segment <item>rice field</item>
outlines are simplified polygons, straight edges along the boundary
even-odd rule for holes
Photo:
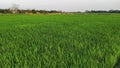
[[[0,68],[120,68],[120,14],[68,14],[40,15],[27,15],[23,14],[25,15],[0,15]]]

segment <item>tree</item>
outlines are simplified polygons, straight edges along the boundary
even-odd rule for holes
[[[32,13],[35,14],[37,13],[35,9],[32,9]]]
[[[15,14],[18,13],[19,7],[19,5],[17,4],[13,4],[11,8],[10,9],[11,13]]]

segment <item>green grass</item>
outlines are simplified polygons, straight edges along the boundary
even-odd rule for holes
[[[119,65],[118,59],[120,58],[120,14],[66,14],[68,15],[63,14],[61,15],[58,14],[54,15],[0,15],[0,68],[112,68],[116,66],[116,64]]]

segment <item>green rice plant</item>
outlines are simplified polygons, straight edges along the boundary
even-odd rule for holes
[[[53,15],[0,15],[0,68],[110,68],[117,67],[119,68],[120,64],[119,65],[120,51],[120,14],[66,14],[55,14]]]

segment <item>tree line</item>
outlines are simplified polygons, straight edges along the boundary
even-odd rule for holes
[[[50,10],[51,11],[45,10],[40,10],[30,9],[32,10],[28,9],[24,10],[16,9],[0,9],[0,13],[3,14],[37,14],[41,13],[45,14],[50,13],[62,13],[62,11]]]
[[[53,10],[47,11],[49,10],[42,10],[28,9],[24,10],[20,9],[13,7],[15,8],[5,9],[0,9],[0,14],[37,14],[41,13],[41,14],[54,13],[68,13],[66,12],[65,12]],[[91,11],[87,10],[86,9],[85,13],[120,13],[120,10],[107,10],[109,11],[105,10],[89,10]],[[74,13],[82,13],[80,12],[71,12]]]
[[[120,10],[107,10],[109,11],[105,10],[89,10],[91,11],[87,10],[86,9],[86,13],[120,13]]]

